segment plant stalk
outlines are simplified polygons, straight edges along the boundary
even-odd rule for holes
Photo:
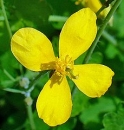
[[[10,40],[12,38],[12,34],[9,23],[5,9],[4,3],[3,0],[1,0],[1,6],[4,17],[6,26],[9,34]]]
[[[95,39],[87,53],[84,59],[83,63],[88,63],[93,52],[97,44],[98,43],[101,36],[104,30],[107,25],[107,24],[109,21],[112,15],[113,15],[117,8],[120,4],[122,0],[116,0],[114,4],[108,14],[103,22],[103,23],[99,28],[98,32]]]
[[[28,115],[29,121],[31,128],[31,130],[36,130],[35,125],[33,118],[32,108],[31,105],[28,105],[26,106]]]

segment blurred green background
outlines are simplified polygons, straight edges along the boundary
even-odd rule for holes
[[[60,126],[54,127],[50,127],[43,122],[37,115],[35,103],[39,93],[50,76],[47,74],[40,78],[31,94],[33,101],[32,110],[33,108],[33,116],[36,126],[36,130],[124,130],[124,72],[124,8],[124,0],[123,0],[121,4],[113,16],[113,20],[112,25],[108,25],[101,38],[89,62],[92,63],[100,63],[109,66],[115,73],[112,84],[106,94],[99,98],[90,98],[85,95],[78,90],[77,89],[73,95],[73,108],[71,118],[64,124]],[[17,93],[13,93],[2,90],[8,88],[23,90],[24,88],[20,87],[19,83],[20,77],[26,77],[32,80],[37,74],[37,73],[29,71],[19,64],[19,62],[15,59],[10,50],[10,38],[6,27],[5,20],[2,10],[0,7],[0,121],[0,130],[30,130],[30,127],[24,99],[25,99],[24,95]],[[64,23],[66,18],[70,16],[73,13],[82,8],[81,4],[77,5],[75,4],[76,0],[4,0],[5,8],[11,29],[13,34],[19,29],[23,27],[33,27],[39,30],[45,34],[52,42],[56,54],[57,56],[58,50],[58,42],[59,34]],[[85,55],[81,55],[76,61],[76,63],[82,63],[84,56]],[[56,17],[56,15],[60,16],[62,17]],[[69,83],[72,84],[72,82]]]

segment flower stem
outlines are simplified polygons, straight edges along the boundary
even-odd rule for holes
[[[103,37],[108,41],[115,46],[117,46],[117,42],[115,38],[108,33],[108,32],[104,30],[102,34]]]
[[[106,26],[112,15],[113,15],[117,8],[120,4],[122,0],[116,0],[110,11],[103,22],[103,23],[100,27],[97,34],[95,39],[93,43],[87,53],[84,59],[83,63],[88,63],[91,56],[100,38]]]
[[[99,15],[106,7],[103,5],[96,13],[97,16],[99,16]]]
[[[49,71],[43,71],[41,72],[31,81],[29,85],[29,89],[33,86],[34,86],[38,79],[42,76],[48,72]]]
[[[10,88],[6,88],[2,90],[7,91],[13,93],[19,93],[25,95],[25,92],[20,90]]]
[[[5,68],[3,71],[9,79],[10,79],[14,82],[17,80],[11,76],[6,70]]]
[[[51,22],[65,22],[66,21],[68,17],[55,15],[50,15],[48,21]]]
[[[14,93],[19,93],[24,95],[26,99],[27,98],[28,98],[27,102],[25,99],[26,103],[26,107],[28,116],[31,129],[32,130],[36,130],[34,121],[33,117],[32,108],[32,104],[30,100],[28,99],[31,99],[30,95],[31,93],[34,88],[34,86],[38,79],[42,76],[48,72],[49,71],[43,71],[39,73],[34,79],[34,80],[31,81],[29,85],[29,89],[25,91],[18,90],[9,88],[3,89],[3,90]],[[5,69],[4,71],[6,72]],[[8,73],[7,74],[8,76]],[[10,75],[9,76],[10,78]],[[13,81],[13,78],[12,79]]]
[[[35,125],[33,118],[32,109],[31,105],[28,105],[26,106],[28,115],[31,128],[31,130],[36,130]]]
[[[9,23],[5,9],[4,3],[3,0],[0,1],[1,2],[1,6],[3,14],[5,19],[5,23],[9,34],[10,40],[12,36],[12,34]]]

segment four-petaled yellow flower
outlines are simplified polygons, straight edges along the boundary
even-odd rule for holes
[[[51,43],[46,36],[42,33],[32,28],[23,28],[19,30],[13,35],[11,43],[11,49],[14,55],[20,63],[30,70],[37,71],[50,70],[54,70],[53,74],[44,87],[40,93],[37,101],[36,106],[39,117],[43,119],[48,125],[53,126],[59,125],[67,121],[71,115],[72,105],[71,94],[69,86],[66,77],[67,76],[72,80],[79,89],[81,91],[85,94],[90,97],[99,97],[105,93],[111,84],[112,77],[114,73],[111,69],[106,66],[99,64],[94,64],[74,65],[74,60],[76,59],[90,47],[96,35],[97,30],[96,21],[96,16],[94,12],[89,8],[85,8],[80,10],[77,12],[71,15],[64,25],[60,34],[59,47],[59,57],[55,57]]]

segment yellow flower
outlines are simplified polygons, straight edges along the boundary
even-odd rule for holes
[[[11,49],[14,55],[20,63],[30,70],[37,71],[50,70],[54,70],[53,74],[41,91],[37,100],[36,106],[39,117],[43,119],[48,125],[53,126],[59,125],[67,121],[71,115],[72,105],[71,94],[69,86],[66,77],[67,76],[72,80],[79,89],[81,91],[90,97],[99,97],[105,93],[111,84],[111,80],[114,73],[111,69],[106,66],[99,64],[94,64],[74,65],[74,60],[76,59],[90,47],[92,43],[95,38],[97,30],[96,21],[96,16],[94,12],[89,8],[85,8],[80,10],[77,12],[71,15],[64,25],[60,34],[59,47],[59,57],[55,57],[51,43],[45,35],[37,30],[30,28],[23,28],[17,31],[13,36],[11,42]]]
[[[96,13],[102,6],[101,2],[99,1],[101,0],[94,0],[96,1],[92,0],[83,0],[83,2],[85,6],[85,7],[89,7],[90,8]],[[110,6],[106,8],[100,13],[101,18],[102,17],[106,17],[106,16],[110,10],[112,8]]]
[[[92,0],[77,0],[75,3],[76,5],[81,4],[86,7],[88,7],[93,11],[94,11],[96,14],[98,10],[99,12],[99,10],[102,6],[102,2],[101,4],[100,0],[94,0],[96,1]],[[111,5],[108,5],[110,6],[106,8],[102,11],[100,13],[98,17],[102,18],[106,17],[109,12],[111,8]],[[112,26],[113,24],[113,15],[109,21],[109,25]]]

